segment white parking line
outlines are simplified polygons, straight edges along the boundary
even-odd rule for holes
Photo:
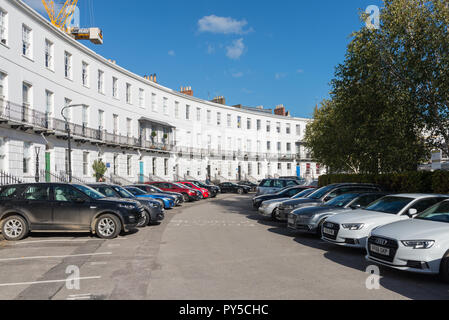
[[[88,293],[84,294],[73,294],[68,297],[67,300],[90,300],[92,299],[92,295],[91,293]]]
[[[105,252],[103,253],[97,253],[83,254],[71,255],[51,256],[40,256],[28,257],[12,258],[0,259],[0,262],[14,261],[27,260],[47,259],[60,258],[78,257],[89,256],[109,255],[112,255],[112,252]]]
[[[10,283],[0,284],[0,287],[15,286],[22,286],[38,284],[58,283],[63,282],[67,282],[67,279],[62,279],[64,280],[56,280],[40,281],[30,282],[14,283]],[[70,281],[79,280],[90,280],[101,279],[101,276],[95,276],[93,277],[85,277],[75,278],[71,278]]]

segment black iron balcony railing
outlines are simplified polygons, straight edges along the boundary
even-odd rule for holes
[[[178,146],[174,143],[169,142],[165,143],[150,141],[141,136],[137,138],[127,135],[128,136],[121,135],[115,130],[111,133],[98,126],[97,129],[88,127],[86,123],[80,125],[69,122],[68,124],[75,140],[83,140],[115,146],[133,148],[139,148],[151,151],[167,153],[176,153],[178,156],[191,158],[198,157],[202,157],[221,158],[225,160],[260,161],[266,160],[281,161],[292,161],[309,159],[300,155],[289,153],[284,154],[265,152],[232,151],[219,149],[217,150],[210,148],[198,148]],[[48,134],[67,135],[67,129],[65,121],[57,118],[52,117],[48,114],[34,110],[29,106],[25,104],[17,104],[4,100],[0,100],[0,122],[11,122],[11,125],[30,127],[26,129],[30,129],[42,131],[46,130]]]

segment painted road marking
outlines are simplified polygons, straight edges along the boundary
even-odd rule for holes
[[[83,254],[71,255],[51,256],[42,256],[28,257],[12,258],[0,259],[0,262],[16,261],[27,260],[48,259],[61,258],[79,257],[88,256],[110,255],[112,255],[112,252],[105,252],[103,253],[97,253]]]
[[[0,287],[17,286],[22,286],[31,285],[40,284],[57,283],[66,282],[69,280],[68,279],[65,279],[61,280],[56,280],[40,281],[28,282],[14,283],[10,283],[0,284]],[[68,281],[81,280],[92,280],[101,279],[101,276],[96,276],[92,277],[87,277],[73,278],[69,279],[70,280]]]

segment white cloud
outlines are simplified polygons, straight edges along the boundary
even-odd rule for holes
[[[297,73],[300,74],[304,73],[304,70],[303,69],[299,69],[298,68]]]
[[[221,17],[214,15],[209,15],[211,16],[206,16],[200,19],[198,23],[199,32],[207,32],[219,34],[245,34],[249,32],[253,31],[252,27],[244,31],[244,27],[249,23],[245,19],[241,20],[237,20],[230,17]]]
[[[243,38],[239,38],[241,39],[234,40],[232,44],[231,45],[226,47],[226,51],[227,51],[226,55],[231,59],[238,60],[244,52],[245,48],[245,44],[243,42]]]
[[[215,48],[214,46],[209,44],[207,48],[207,53],[209,54],[213,54],[215,52]]]
[[[286,77],[287,75],[287,73],[283,72],[279,72],[275,74],[275,79],[278,80],[279,80]]]
[[[176,54],[174,50],[169,50],[168,53],[168,55],[173,56],[177,55]]]
[[[242,72],[234,72],[233,74],[232,72],[232,77],[237,78],[243,77],[244,75],[244,73]]]

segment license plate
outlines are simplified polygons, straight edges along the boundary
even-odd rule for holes
[[[323,233],[333,236],[335,236],[335,230],[334,230],[327,228],[323,228]]]
[[[370,248],[372,252],[382,255],[387,256],[391,255],[390,254],[390,249],[374,245],[371,245]]]

